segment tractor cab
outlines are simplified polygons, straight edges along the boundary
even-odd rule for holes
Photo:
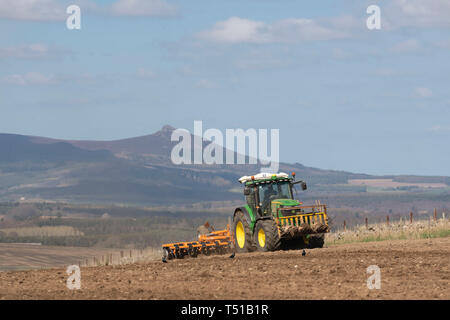
[[[294,184],[301,183],[302,189],[306,191],[306,184],[302,181],[294,181],[294,176],[290,177],[283,173],[281,174],[271,174],[273,175],[262,174],[250,177],[250,179],[245,179],[244,195],[246,196],[247,205],[256,213],[260,216],[268,216],[272,215],[272,204],[276,204],[282,206],[297,206],[303,204],[294,198],[293,193]]]

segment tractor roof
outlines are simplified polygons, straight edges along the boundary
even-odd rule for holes
[[[245,183],[246,186],[257,185],[261,184],[272,183],[287,182],[292,180],[292,178],[276,178],[272,179],[262,179],[258,180],[248,181]]]
[[[245,185],[249,185],[267,183],[281,182],[286,181],[286,182],[292,180],[286,173],[262,173],[252,176],[244,176],[239,179],[240,183],[245,183]]]

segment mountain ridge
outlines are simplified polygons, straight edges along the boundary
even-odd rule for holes
[[[84,202],[111,202],[149,205],[168,203],[188,203],[206,201],[233,200],[242,198],[237,180],[241,176],[259,172],[260,165],[239,164],[231,165],[176,165],[171,162],[170,155],[173,146],[178,143],[170,140],[174,127],[167,125],[155,133],[137,137],[106,141],[92,140],[66,140],[26,135],[8,134],[0,133],[0,200],[12,201],[22,198]],[[289,172],[295,171],[299,179],[306,180],[314,191],[338,191],[342,189],[354,192],[362,192],[365,186],[347,186],[349,179],[397,178],[412,179],[417,176],[376,176],[336,170],[327,170],[305,166],[299,163],[280,163],[280,171]],[[418,176],[420,180],[432,179],[450,184],[448,177],[422,177]],[[205,141],[204,146],[212,142]]]

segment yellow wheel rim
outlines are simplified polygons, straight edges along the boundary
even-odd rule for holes
[[[239,221],[236,226],[236,238],[239,248],[244,248],[245,242],[245,233],[243,225],[241,221]]]
[[[258,234],[258,242],[260,247],[263,248],[265,247],[265,233],[263,229],[261,229],[263,228],[259,229]]]

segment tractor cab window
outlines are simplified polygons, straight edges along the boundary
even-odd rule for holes
[[[263,208],[263,210],[265,213],[269,206],[271,201],[275,199],[292,199],[292,195],[290,186],[288,182],[282,182],[280,183],[271,183],[259,185],[258,189],[260,202]]]
[[[247,203],[251,208],[255,208],[256,203],[255,194],[255,193],[252,189],[252,192],[248,195],[246,197]]]

